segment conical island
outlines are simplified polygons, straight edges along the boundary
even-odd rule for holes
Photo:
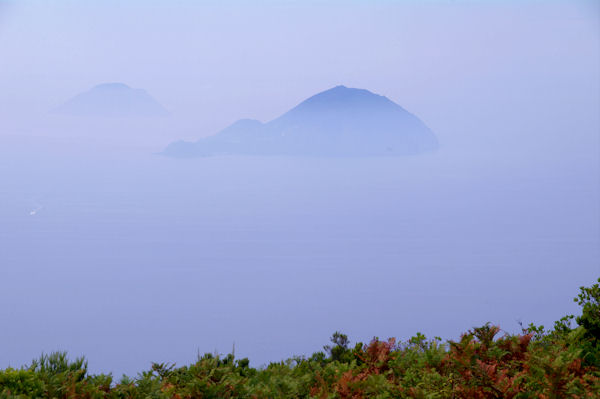
[[[274,155],[329,156],[351,157],[356,156],[399,156],[416,154],[436,149],[438,145],[436,136],[422,121],[386,97],[372,93],[367,90],[338,86],[312,96],[279,117],[267,123],[246,119],[238,121],[214,135],[192,142],[181,141],[170,144],[162,154],[173,157],[193,157],[217,155]]]
[[[69,100],[57,108],[52,111],[56,113],[77,116],[124,117],[138,117],[161,116],[168,115],[168,111],[143,89],[134,89],[123,83],[107,83],[98,85],[87,91],[79,94]]]

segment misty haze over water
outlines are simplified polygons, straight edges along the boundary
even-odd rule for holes
[[[304,84],[276,85],[282,71],[273,72],[273,83],[216,83],[190,96],[174,78],[152,78],[151,70],[104,73],[120,69],[90,65],[89,77],[78,69],[67,79],[51,64],[45,72],[30,66],[30,76],[18,72],[25,59],[3,60],[0,142],[0,319],[2,323],[0,358],[7,365],[20,366],[43,352],[65,349],[73,356],[85,354],[93,371],[135,374],[156,361],[192,362],[198,353],[235,351],[256,365],[318,351],[335,329],[356,340],[393,336],[405,339],[418,332],[452,338],[471,327],[491,321],[511,333],[519,330],[518,321],[548,325],[577,307],[569,302],[579,287],[599,277],[600,241],[599,86],[597,45],[598,17],[583,6],[575,12],[565,4],[569,19],[555,10],[532,22],[516,18],[515,29],[524,34],[525,43],[512,49],[500,38],[495,49],[505,57],[513,54],[517,67],[505,64],[485,75],[486,62],[447,78],[432,65],[435,82],[428,85],[416,66],[403,77],[393,68],[379,71],[357,61],[356,71],[334,65],[319,76],[320,66],[295,66],[312,72]],[[194,159],[171,159],[156,154],[178,139],[193,140],[216,132],[243,116],[269,121],[309,96],[340,83],[385,95],[422,119],[440,139],[438,151],[398,158],[363,158],[218,156]],[[173,114],[159,118],[90,118],[48,114],[48,110],[96,84],[116,80],[147,91]],[[20,54],[8,41],[16,35],[10,16],[19,22],[19,8],[14,6],[0,35],[0,48]],[[492,12],[462,5],[462,11],[499,24],[489,28],[490,35],[505,32]],[[391,35],[393,24],[382,9],[371,14],[372,23]],[[425,54],[411,50],[415,64],[431,65]],[[467,59],[480,49],[478,42],[457,57]],[[457,25],[447,22],[452,37],[464,37]],[[262,82],[262,65],[249,66]],[[519,14],[505,5],[503,18]],[[324,16],[335,15],[334,6],[321,11]],[[551,36],[557,25],[565,40]],[[62,75],[63,86],[48,81]],[[326,30],[318,16],[315,30]],[[266,6],[269,16],[283,12]],[[571,47],[569,37],[584,37]],[[34,37],[20,39],[33,46]],[[100,17],[108,18],[110,6]]]

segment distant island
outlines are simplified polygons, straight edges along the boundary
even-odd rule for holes
[[[437,139],[433,132],[418,118],[387,98],[364,89],[350,88],[340,85],[312,96],[279,117],[267,123],[249,119],[243,119],[236,122],[212,136],[193,142],[178,141],[169,145],[162,154],[171,157],[183,158],[219,155],[283,155],[351,157],[356,156],[399,156],[416,154],[437,149],[438,145]]]
[[[53,113],[76,116],[117,117],[140,117],[163,116],[168,115],[168,111],[158,102],[143,89],[134,89],[123,83],[104,83],[96,86],[87,91],[77,95],[52,111]]]

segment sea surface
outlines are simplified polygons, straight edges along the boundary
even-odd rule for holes
[[[174,160],[155,154],[160,147],[139,147],[17,133],[0,137],[0,367],[21,366],[44,352],[67,349],[73,357],[85,354],[92,371],[132,375],[149,368],[152,361],[188,364],[204,352],[228,353],[234,349],[237,357],[250,357],[253,367],[320,350],[334,331],[343,331],[353,342],[393,336],[403,340],[418,332],[455,340],[461,332],[489,321],[512,333],[531,322],[548,326],[567,313],[578,312],[572,300],[581,285],[591,285],[600,274],[600,185],[596,159],[518,156],[509,152],[447,150],[406,158],[363,158],[359,159],[226,157]]]

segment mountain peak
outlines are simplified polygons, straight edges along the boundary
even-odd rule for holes
[[[87,91],[79,94],[69,100],[53,111],[54,112],[67,115],[80,116],[121,117],[138,117],[161,116],[168,115],[168,111],[143,89],[135,89],[123,83],[117,82],[99,84]]]
[[[351,88],[343,85],[339,85],[332,88],[313,95],[288,112],[291,115],[298,113],[311,112],[352,112],[376,109],[393,108],[402,108],[394,103],[386,97],[373,93],[367,89]]]
[[[376,97],[377,95],[365,89],[354,88],[348,87],[344,85],[338,85],[334,87],[323,91],[318,93],[310,98],[321,96],[329,96],[333,95],[344,96],[353,96],[358,95],[367,96],[371,95]]]
[[[117,82],[112,82],[108,83],[105,83],[99,84],[93,87],[92,90],[102,89],[113,90],[129,90],[132,88],[131,87],[123,83]]]
[[[164,154],[176,157],[206,156],[224,154],[326,156],[341,157],[364,156],[399,156],[419,153],[436,149],[438,145],[436,137],[427,126],[416,117],[385,97],[366,90],[339,85],[314,95],[274,120],[263,124],[257,121],[247,120],[239,121],[217,133],[193,143],[180,142],[172,144],[165,149]]]

